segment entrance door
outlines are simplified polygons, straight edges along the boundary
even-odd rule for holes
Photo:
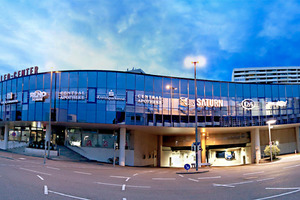
[[[55,127],[54,131],[56,136],[56,137],[55,141],[57,145],[63,146],[65,142],[65,128],[63,127]]]

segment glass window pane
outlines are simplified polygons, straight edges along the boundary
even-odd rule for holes
[[[88,72],[88,87],[96,87],[97,85],[97,72]]]

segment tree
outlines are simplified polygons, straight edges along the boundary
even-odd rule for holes
[[[278,156],[280,152],[280,149],[276,146],[278,145],[272,145],[272,155],[273,159],[275,159],[277,154]],[[266,146],[264,151],[265,155],[270,156],[270,146],[268,145]]]

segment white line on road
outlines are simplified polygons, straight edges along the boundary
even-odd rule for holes
[[[294,165],[292,166],[285,167],[282,169],[287,169],[292,168],[299,167],[300,165]]]
[[[249,175],[258,174],[264,173],[264,171],[259,171],[261,172],[255,172],[242,174],[245,176]]]
[[[18,158],[21,160],[26,160],[26,158]]]
[[[36,176],[42,180],[45,180],[40,176],[38,175]]]
[[[187,179],[195,182],[199,182],[200,181],[195,179],[189,178]]]
[[[123,184],[115,184],[107,183],[99,182],[95,182],[96,184],[105,185],[112,186],[116,186],[123,187]],[[126,185],[126,187],[137,188],[152,188],[149,186],[138,186],[130,185]]]
[[[268,178],[256,180],[258,182],[260,182],[269,180],[276,179],[274,177],[272,178]]]
[[[44,185],[44,194],[47,195],[48,195],[48,189],[47,185]]]
[[[93,175],[90,173],[82,172],[78,171],[73,171],[74,173],[86,175]]]
[[[125,186],[127,185],[123,184],[122,187],[122,191],[126,190],[125,189]]]
[[[137,176],[139,174],[137,173],[132,176]]]
[[[51,174],[46,173],[33,170],[22,168],[19,169],[23,170],[36,173],[40,174],[47,175],[51,176]]]
[[[185,177],[183,175],[179,175],[181,177]]]
[[[131,177],[119,176],[111,176],[109,177],[116,178],[120,178],[127,179]]]
[[[129,181],[130,178],[127,178],[125,181],[127,181],[125,182]]]
[[[197,178],[201,180],[202,179],[214,179],[221,178],[221,176],[217,176],[213,177],[203,177]]]
[[[300,188],[265,188],[268,189],[283,190],[295,190],[293,191],[288,192],[284,193],[283,193],[276,195],[266,197],[255,199],[256,200],[262,200],[275,198],[287,195],[298,192],[300,191]]]
[[[57,192],[49,190],[50,193],[52,193],[63,196],[72,198],[82,200],[88,200],[90,199],[75,196],[70,195]]]
[[[126,198],[123,198],[123,200],[126,200]]]
[[[56,170],[61,170],[58,168],[46,166],[46,168]]]
[[[176,178],[152,178],[152,180],[166,180],[167,181],[172,180],[176,180]]]
[[[220,187],[227,187],[234,188],[235,186],[224,184],[213,184],[213,186]]]
[[[242,181],[244,182],[240,182],[228,184],[226,185],[239,185],[248,183],[252,183],[254,181]]]

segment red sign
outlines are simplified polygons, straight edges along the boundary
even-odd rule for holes
[[[38,68],[39,70],[38,66],[34,66],[36,67],[32,67],[25,69],[17,71],[12,74],[8,73],[8,74],[1,75],[0,78],[0,82],[8,80],[14,78],[26,76],[36,74],[38,73]]]

